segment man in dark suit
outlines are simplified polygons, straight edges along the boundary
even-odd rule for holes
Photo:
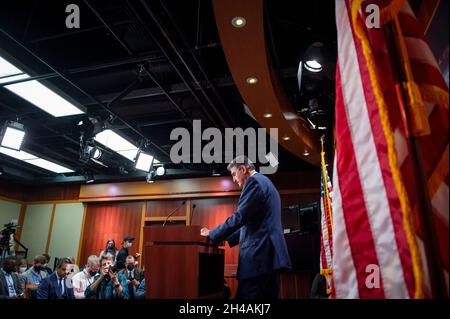
[[[118,272],[123,275],[127,280],[127,284],[129,296],[128,299],[135,299],[136,291],[139,286],[141,281],[145,278],[144,271],[137,267],[137,262],[134,256],[130,255],[126,257],[125,268]]]
[[[67,257],[59,259],[56,267],[56,271],[49,276],[42,280],[38,288],[37,295],[37,299],[74,299],[74,294],[72,285],[71,280],[67,278],[68,270],[68,266],[71,262]]]
[[[4,261],[4,265],[2,269],[0,269],[0,299],[8,299],[23,298],[24,294],[22,286],[20,283],[18,276],[16,272],[17,271],[16,266],[16,258],[13,256],[7,256]]]
[[[217,244],[226,239],[231,247],[239,243],[239,260],[237,276],[239,283],[236,295],[236,299],[277,299],[279,291],[280,269],[290,269],[291,265],[281,223],[281,204],[278,192],[270,180],[265,176],[257,172],[252,162],[246,156],[239,156],[228,165],[228,169],[233,177],[233,181],[237,183],[242,190],[237,211],[223,223],[210,231],[206,228],[202,228],[201,235],[210,237],[213,242]]]

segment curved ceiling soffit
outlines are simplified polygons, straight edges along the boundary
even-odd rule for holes
[[[298,157],[316,166],[320,165],[320,146],[318,137],[308,129],[303,118],[299,117],[283,89],[280,81],[273,70],[269,55],[267,51],[263,19],[263,0],[213,0],[213,5],[216,22],[222,45],[232,76],[243,99],[260,125],[270,133],[270,128],[278,128],[278,141],[285,148]],[[236,27],[232,24],[232,20],[237,17],[242,17],[246,20],[244,26]],[[253,84],[248,83],[249,78],[256,78],[257,82]],[[271,118],[266,118],[264,114],[271,114]],[[305,150],[309,152],[309,156],[304,155]],[[282,139],[289,136],[288,140]]]

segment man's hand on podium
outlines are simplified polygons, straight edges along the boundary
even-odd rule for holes
[[[201,236],[205,236],[205,237],[209,236],[209,229],[208,229],[204,227],[204,228],[201,229],[200,234]]]

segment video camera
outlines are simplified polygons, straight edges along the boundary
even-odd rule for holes
[[[0,239],[0,247],[9,247],[9,243],[11,238],[11,235],[14,235],[16,230],[20,227],[17,222],[16,220],[12,220],[12,221],[6,224],[4,224],[4,228],[0,233],[1,234]]]
[[[18,228],[20,227],[16,220],[12,220],[12,221],[4,225],[3,224],[4,229],[0,232],[0,250],[1,251],[3,256],[4,253],[9,254],[11,248],[13,244],[12,243],[12,239],[13,239],[17,229]]]

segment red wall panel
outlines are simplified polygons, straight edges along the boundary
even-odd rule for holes
[[[116,203],[99,203],[88,204],[86,213],[82,243],[80,264],[83,265],[86,261],[88,256],[94,254],[99,255],[100,251],[104,249],[108,239],[115,239],[117,249],[125,236],[129,235],[136,238],[133,245],[129,251],[130,255],[138,252],[139,246],[141,215],[143,202],[126,202]]]

